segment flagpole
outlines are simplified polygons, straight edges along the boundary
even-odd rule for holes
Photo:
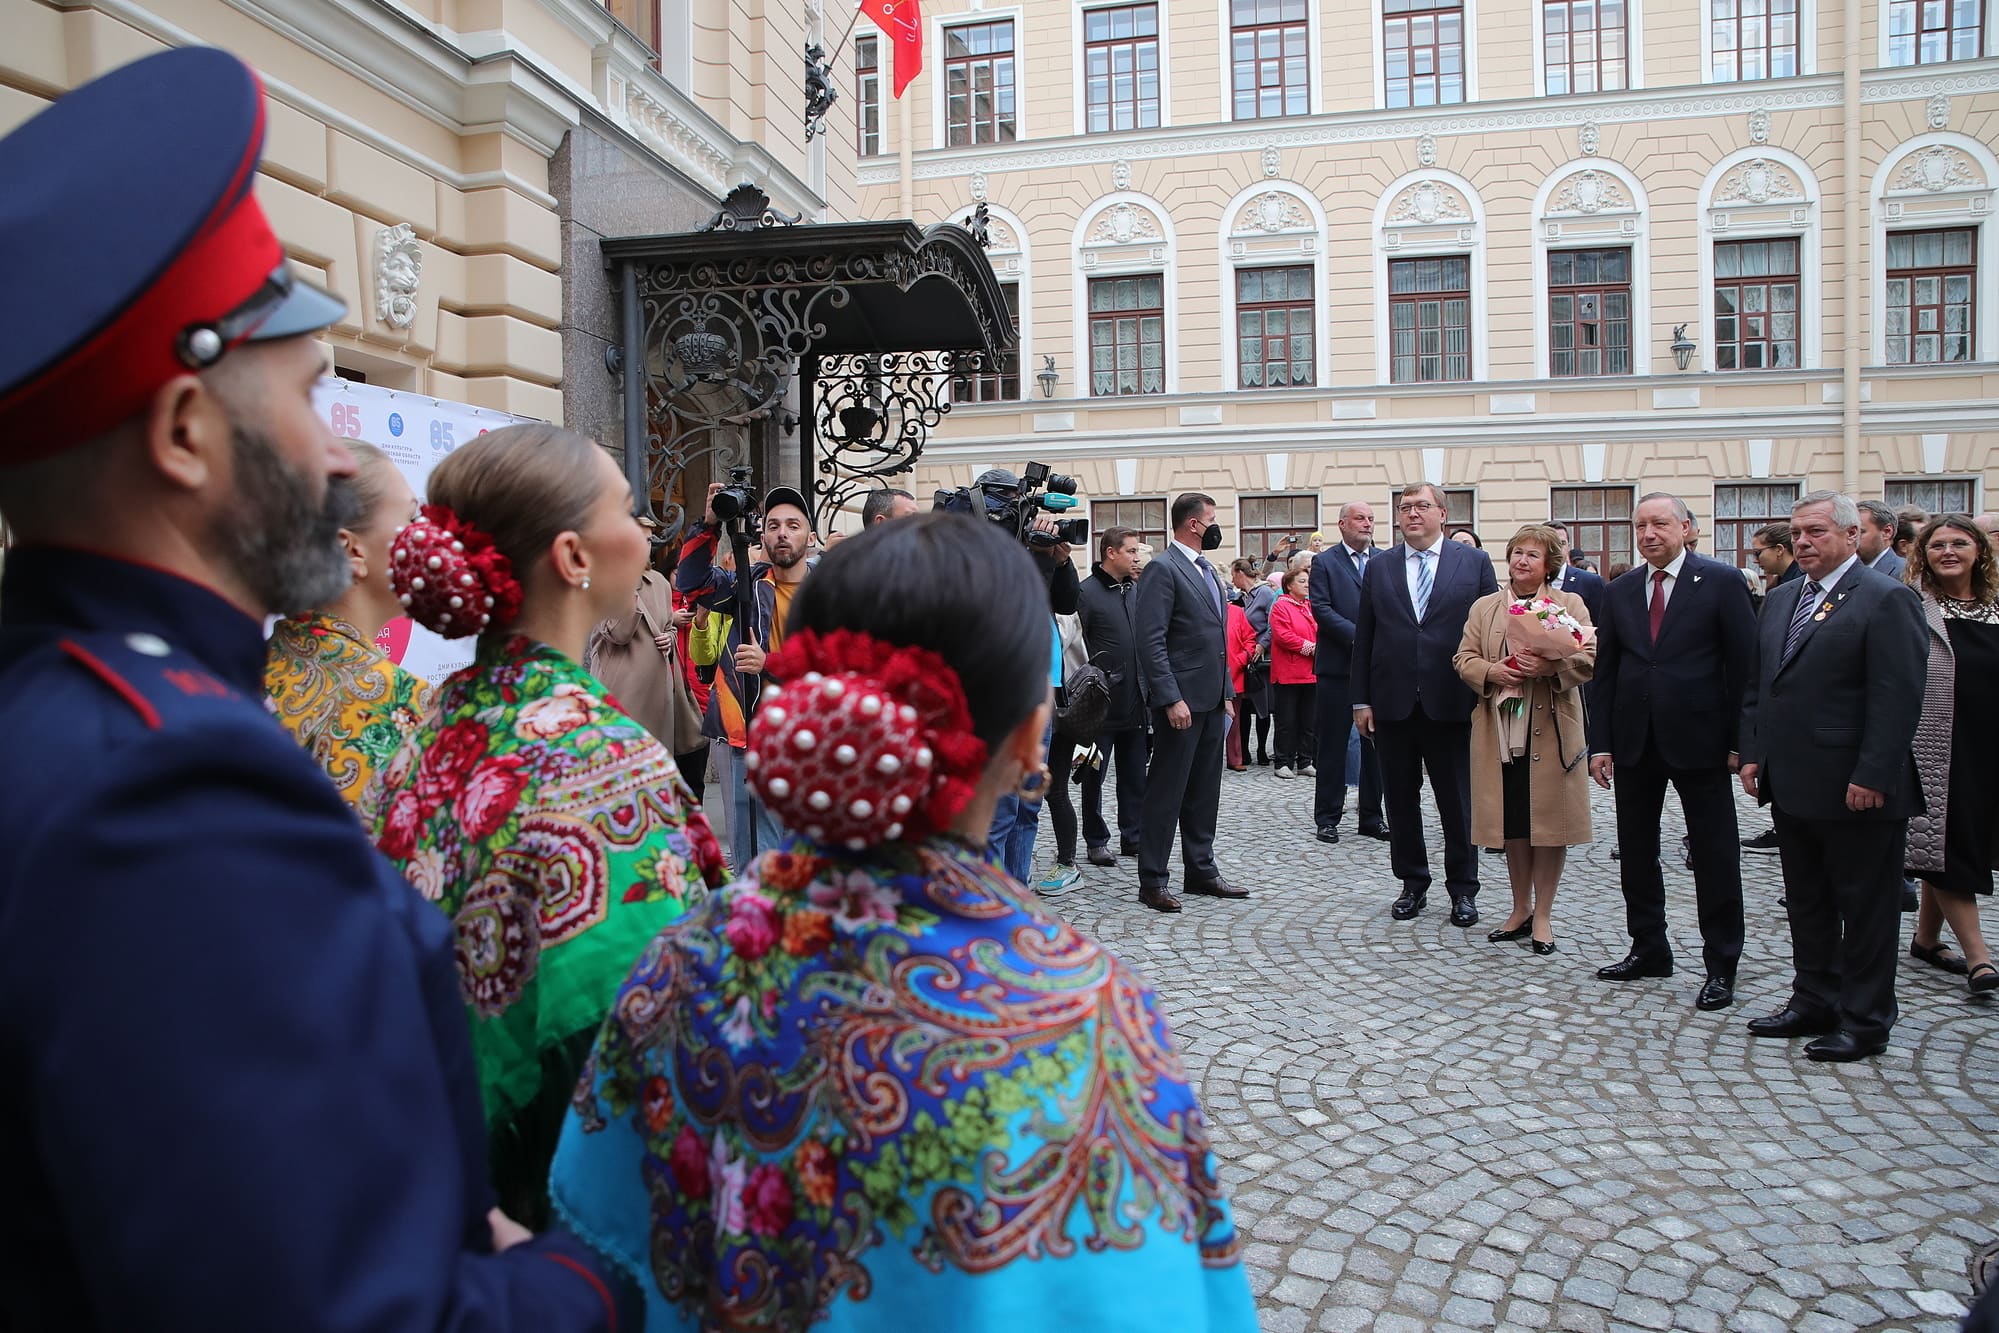
[[[833,58],[844,48],[851,37],[861,16],[860,0],[856,0],[854,12],[847,28],[840,39],[838,44],[831,48],[828,54],[829,67]]]

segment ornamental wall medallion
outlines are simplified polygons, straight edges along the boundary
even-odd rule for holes
[[[1121,159],[1113,165],[1112,180],[1114,189],[1121,191],[1130,189],[1131,185],[1132,173],[1130,164],[1127,160]]]
[[[1263,149],[1261,161],[1263,173],[1266,178],[1274,178],[1279,174],[1281,163],[1279,149],[1274,145],[1269,145]]]
[[[420,284],[422,261],[420,245],[410,224],[406,222],[378,230],[375,239],[374,274],[377,318],[391,327],[402,329],[412,326],[416,311],[416,294]]]
[[[1388,224],[1404,224],[1429,225],[1441,222],[1471,221],[1471,213],[1460,192],[1443,183],[1435,180],[1422,180],[1404,190],[1390,209],[1387,220]]]
[[[1950,98],[1945,94],[1939,91],[1929,99],[1926,108],[1926,122],[1931,130],[1942,130],[1948,127],[1950,119]]]
[[[1986,184],[1971,159],[1959,149],[1935,144],[1905,158],[1890,189],[1897,190],[1922,190],[1932,192],[1980,186]]]
[[[1578,142],[1580,153],[1584,156],[1596,156],[1600,147],[1600,130],[1594,122],[1587,122],[1578,128]]]
[[[1795,175],[1781,164],[1765,158],[1755,158],[1739,165],[1726,176],[1716,194],[1714,202],[1717,206],[1734,203],[1764,204],[1773,200],[1798,200],[1804,198],[1804,191]]]
[[[1550,211],[1554,213],[1575,213],[1593,215],[1606,211],[1625,211],[1635,207],[1618,178],[1594,169],[1588,169],[1571,175],[1555,193]]]
[[[1255,230],[1271,233],[1312,229],[1312,222],[1302,204],[1295,196],[1281,190],[1270,190],[1252,200],[1241,209],[1236,218],[1234,231],[1240,233]]]
[[[1416,150],[1416,157],[1419,165],[1425,167],[1431,167],[1436,164],[1437,156],[1436,141],[1433,135],[1426,133],[1418,138]]]
[[[1751,142],[1758,145],[1766,143],[1770,136],[1771,125],[1769,112],[1763,108],[1758,108],[1750,112],[1748,120],[1748,133]]]
[[[1164,233],[1157,219],[1150,211],[1127,202],[1120,202],[1110,207],[1098,218],[1089,235],[1087,244],[1122,244],[1163,239]]]
[[[984,171],[977,171],[971,176],[969,186],[971,197],[976,202],[984,202],[988,200],[989,183],[987,175]]]

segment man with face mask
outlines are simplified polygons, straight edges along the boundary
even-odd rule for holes
[[[316,333],[344,316],[340,301],[294,278],[253,193],[264,130],[263,95],[251,70],[220,50],[182,48],[140,59],[62,98],[0,142],[0,289],[23,318],[0,321],[0,511],[18,539],[0,586],[0,1041],[11,1075],[0,1086],[0,1177],[8,1203],[0,1248],[0,1327],[73,1329],[611,1328],[623,1283],[573,1239],[528,1236],[492,1209],[485,1134],[450,925],[377,854],[327,776],[263,708],[264,618],[325,603],[352,578],[336,534],[349,520],[354,460],[315,414],[310,395],[326,364]]]
[[[1223,538],[1212,497],[1197,492],[1177,496],[1171,508],[1173,535],[1169,545],[1139,578],[1136,624],[1139,664],[1155,733],[1139,849],[1139,899],[1144,905],[1161,912],[1180,912],[1180,901],[1167,888],[1167,866],[1176,827],[1181,833],[1184,889],[1191,894],[1243,899],[1249,892],[1224,880],[1212,856],[1224,758],[1225,723],[1236,707],[1226,657],[1226,597],[1223,580],[1203,553],[1218,550]]]

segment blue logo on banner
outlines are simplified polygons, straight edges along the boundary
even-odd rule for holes
[[[399,437],[403,434],[404,422],[399,413],[391,413],[388,419],[389,430],[392,436]]]

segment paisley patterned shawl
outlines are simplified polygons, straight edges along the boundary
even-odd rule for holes
[[[390,661],[350,623],[319,613],[278,621],[270,637],[265,676],[267,706],[325,770],[348,804],[358,808],[369,782],[419,724],[429,706],[432,690],[427,682]]]
[[[541,1057],[602,1023],[609,999],[651,937],[726,877],[721,851],[668,753],[575,663],[547,645],[516,636],[482,643],[474,663],[443,685],[437,708],[384,769],[362,810],[377,844],[417,889],[456,921],[458,962],[489,1121],[498,1122],[534,1097],[542,1077]]]
[[[1050,914],[1033,896],[965,848],[940,840],[837,860],[801,841],[761,859],[753,875],[710,898],[646,949],[597,1042],[557,1154],[550,1190],[563,1221],[647,1288],[650,1329],[861,1330],[1029,1328],[1059,1310],[1065,1328],[1253,1331],[1256,1318],[1205,1126],[1155,997],[1115,956]]]

